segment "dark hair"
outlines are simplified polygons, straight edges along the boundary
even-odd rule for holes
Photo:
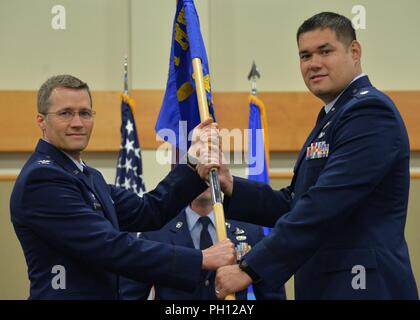
[[[90,91],[88,85],[84,82],[77,78],[71,75],[57,75],[50,78],[43,83],[38,91],[37,106],[38,112],[43,114],[47,112],[50,105],[49,99],[53,90],[58,87],[70,88],[80,90],[87,90],[90,100],[92,106],[92,100]]]
[[[306,20],[303,23],[298,29],[297,34],[297,42],[301,34],[318,29],[324,29],[328,28],[335,32],[337,39],[346,45],[350,44],[354,40],[356,40],[356,33],[351,21],[346,17],[336,13],[330,12],[323,12],[317,14]]]

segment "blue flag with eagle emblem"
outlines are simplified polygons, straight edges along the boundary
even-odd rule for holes
[[[160,137],[183,151],[187,150],[190,145],[188,137],[194,127],[200,123],[200,117],[194,79],[192,61],[193,58],[200,58],[203,66],[203,73],[208,104],[210,113],[215,121],[212,100],[209,69],[205,46],[201,35],[199,21],[193,0],[178,0],[176,13],[174,18],[171,49],[170,56],[168,79],[164,98],[156,124],[155,129]]]

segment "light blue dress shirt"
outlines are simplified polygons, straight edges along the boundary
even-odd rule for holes
[[[81,159],[80,162],[75,159],[67,153],[61,150],[69,159],[73,161],[80,171],[83,172],[83,168],[85,165],[82,161]]]
[[[198,249],[200,248],[200,235],[202,228],[202,224],[198,220],[201,216],[197,213],[189,206],[186,209],[186,218],[188,226],[189,231],[195,248]],[[214,213],[215,212],[211,211],[208,216],[212,222],[208,226],[208,230],[212,239],[213,243],[216,243],[217,238],[216,234],[215,225],[215,218]]]

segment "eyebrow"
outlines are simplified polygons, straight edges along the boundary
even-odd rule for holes
[[[325,43],[317,47],[317,50],[320,50],[328,48],[332,48],[333,47],[330,43],[326,42],[328,43]],[[301,50],[303,51],[299,51],[299,54],[303,54],[310,53],[306,50]]]
[[[57,109],[57,112],[62,111],[74,111],[74,108],[67,106],[62,108],[61,107],[58,111]],[[83,107],[79,110],[82,111],[90,110],[92,108],[87,107]]]

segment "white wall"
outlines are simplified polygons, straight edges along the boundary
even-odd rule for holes
[[[124,55],[128,50],[129,36],[129,22],[128,0],[64,0],[59,2],[51,0],[1,0],[0,5],[0,90],[35,90],[50,76],[54,74],[70,73],[78,76],[89,83],[92,89],[109,90],[117,90],[122,88],[122,62]],[[51,10],[56,3],[64,6],[66,10],[66,30],[53,30],[51,26],[52,15]]]
[[[352,19],[352,6],[363,5],[366,9],[366,29],[356,32],[363,47],[363,62],[364,68],[376,85],[383,90],[420,90],[420,77],[416,74],[420,67],[420,60],[413,58],[420,47],[420,20],[417,15],[420,10],[420,2],[415,0],[388,1],[372,0],[349,1],[345,0],[301,0],[297,1],[275,0],[211,0],[210,5],[210,38],[213,84],[214,89],[218,91],[244,91],[249,90],[247,75],[254,58],[263,76],[257,85],[261,91],[293,91],[306,89],[300,76],[296,40],[296,30],[305,19],[321,11],[335,11]]]
[[[58,3],[53,0],[1,0],[0,5],[0,90],[11,89],[35,90],[49,75],[66,72],[72,73],[89,82],[94,90],[120,90],[122,86],[122,61],[127,52],[130,56],[130,75],[132,87],[144,89],[163,89],[166,83],[173,18],[176,0],[65,0],[58,2],[66,8],[66,30],[52,30],[51,25],[51,8]],[[351,11],[354,5],[363,5],[366,9],[366,30],[358,30],[358,36],[363,46],[363,63],[365,70],[378,87],[387,90],[420,90],[420,79],[416,73],[420,68],[420,60],[415,57],[420,48],[420,21],[418,17],[420,2],[416,0],[385,1],[377,0],[350,1],[346,0],[298,0],[195,0],[210,62],[213,89],[217,91],[249,91],[249,84],[246,78],[253,59],[255,59],[263,76],[258,84],[260,91],[288,91],[305,90],[299,71],[295,36],[297,28],[305,18],[324,10],[335,11],[350,17],[354,16]]]

